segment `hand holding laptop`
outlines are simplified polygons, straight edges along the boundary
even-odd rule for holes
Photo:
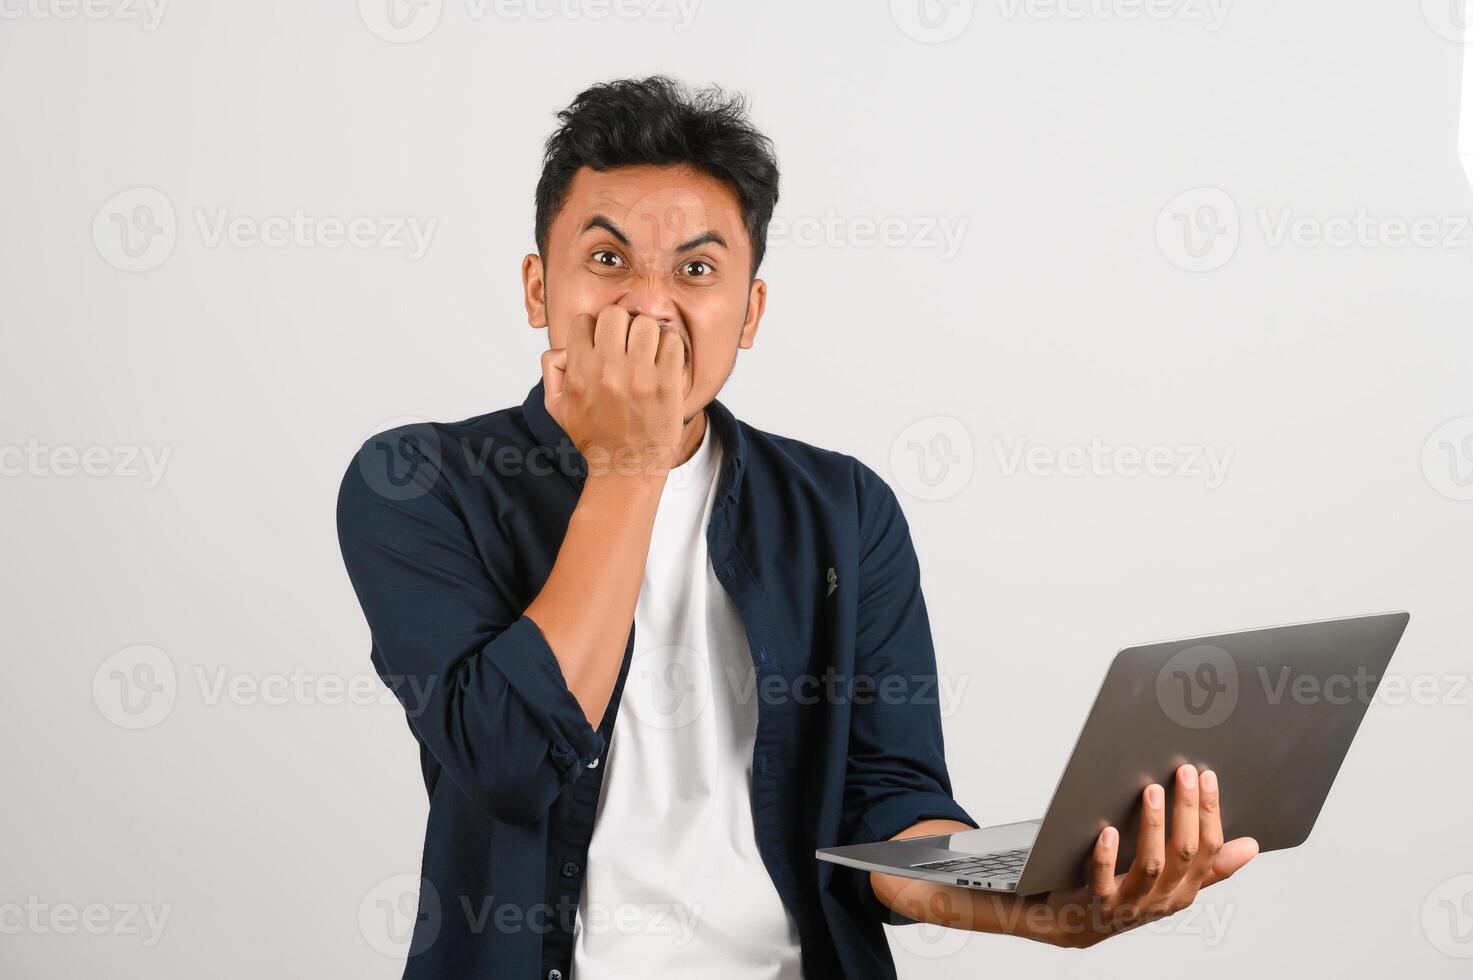
[[[916,920],[958,928],[1008,934],[1072,948],[1086,948],[1107,937],[1171,915],[1193,904],[1200,890],[1230,877],[1258,854],[1258,843],[1248,836],[1224,842],[1221,815],[1221,791],[1212,770],[1199,774],[1193,765],[1184,765],[1176,771],[1171,797],[1156,783],[1143,791],[1135,858],[1126,874],[1115,874],[1120,843],[1118,829],[1106,826],[1096,841],[1089,867],[1089,884],[1027,898],[1014,893],[977,890],[873,872],[870,879],[877,897],[893,910]],[[971,831],[969,826],[952,821],[934,821],[911,829],[910,836]]]
[[[1187,907],[1202,888],[1227,878],[1262,851],[1296,848],[1308,838],[1410,617],[1403,611],[1229,632],[1129,647],[1115,655],[1043,818],[975,829],[955,821],[924,821],[890,840],[817,848],[818,859],[867,871],[877,898],[891,909],[916,920],[975,930],[1007,933],[1069,946],[1084,946]],[[1218,785],[1223,772],[1232,789],[1225,797]]]

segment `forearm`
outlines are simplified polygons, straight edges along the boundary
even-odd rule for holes
[[[1016,920],[1016,905],[1001,894],[957,887],[928,881],[872,872],[870,876],[871,886],[878,900],[893,911],[917,921],[954,928],[993,933],[1011,933]],[[967,824],[951,820],[924,820],[890,838],[897,839],[970,831],[974,828]]]
[[[662,474],[591,476],[586,481],[549,578],[524,613],[537,624],[557,659],[569,688],[592,726],[598,727],[617,680],[642,581],[655,515],[665,478]]]

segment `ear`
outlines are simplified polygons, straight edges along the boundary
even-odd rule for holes
[[[748,349],[752,348],[765,309],[766,285],[764,280],[754,279],[751,284],[745,317],[738,345],[740,349]]]
[[[543,264],[540,256],[534,253],[525,256],[521,266],[521,275],[524,294],[524,301],[529,325],[534,328],[546,328],[548,324],[545,282]]]

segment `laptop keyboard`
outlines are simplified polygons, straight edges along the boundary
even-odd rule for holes
[[[920,864],[912,866],[917,869],[935,871],[951,874],[975,875],[988,878],[1015,878],[1021,871],[1031,849],[1027,847],[1005,851]]]

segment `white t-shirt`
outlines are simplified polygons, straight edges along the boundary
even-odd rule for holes
[[[599,980],[675,976],[780,980],[801,978],[798,933],[766,870],[756,844],[751,801],[751,771],[757,716],[751,656],[739,614],[710,565],[706,534],[723,453],[707,419],[706,435],[693,457],[670,472],[659,503],[635,617],[635,645],[611,741],[576,923],[572,980]]]

